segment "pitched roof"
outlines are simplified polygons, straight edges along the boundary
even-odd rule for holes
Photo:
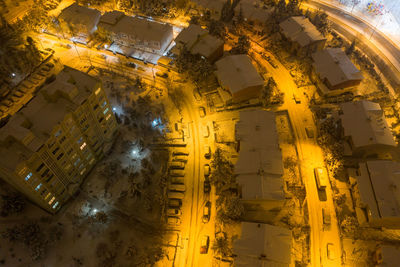
[[[256,86],[262,86],[264,82],[253,65],[250,59],[247,55],[232,55],[223,58],[216,62],[215,64],[217,68],[216,75],[222,86],[229,89],[231,92],[233,94],[238,92],[249,87]]]
[[[363,78],[361,73],[351,61],[347,56],[344,51],[340,48],[329,48],[317,52],[312,55],[314,62],[314,67],[316,71],[322,79],[326,78],[331,85],[334,86],[350,80],[362,80]]]
[[[306,46],[314,42],[319,41],[326,40],[322,35],[310,21],[306,17],[300,16],[293,16],[295,17],[290,17],[284,21],[279,24],[285,37],[294,42],[296,42],[302,47]]]
[[[351,136],[353,144],[355,148],[361,147],[374,144],[379,144],[393,146],[397,146],[392,133],[379,104],[368,101],[358,101],[354,102],[350,102],[339,104],[343,113],[340,117],[345,136]]]
[[[96,26],[99,20],[101,15],[100,11],[86,7],[82,6],[79,6],[79,5],[75,3],[62,10],[61,13],[58,18],[67,22],[73,25],[80,25],[85,26],[85,27],[88,33],[95,29]]]
[[[291,262],[291,239],[292,241],[291,231],[285,228],[274,226],[268,224],[246,223],[242,223],[240,239],[233,241],[233,250],[235,255],[238,255],[235,259],[235,266],[239,267],[250,266],[264,266],[287,267]]]

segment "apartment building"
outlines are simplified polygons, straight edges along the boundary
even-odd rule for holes
[[[24,107],[11,117],[7,124],[0,128],[0,162],[0,176],[39,206],[51,213],[57,212],[69,198],[77,192],[82,181],[98,160],[102,158],[104,148],[112,142],[117,128],[117,123],[108,100],[100,82],[91,76],[74,69],[66,67],[59,73],[54,81],[42,88],[34,98]]]

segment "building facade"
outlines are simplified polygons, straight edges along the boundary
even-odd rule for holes
[[[111,107],[100,82],[86,74],[66,67],[53,82],[41,89],[37,95],[28,104],[12,117],[8,123],[0,129],[0,157],[9,159],[0,163],[0,175],[28,198],[42,208],[51,213],[57,212],[79,188],[84,178],[103,155],[105,149],[112,141],[117,129],[117,123]]]

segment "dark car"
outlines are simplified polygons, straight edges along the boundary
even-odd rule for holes
[[[204,186],[203,184],[204,188],[204,193],[208,194],[211,190],[211,185],[209,179],[205,179],[204,182]]]

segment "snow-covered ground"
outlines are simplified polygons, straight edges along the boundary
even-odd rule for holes
[[[362,19],[367,22],[378,30],[386,35],[396,44],[400,39],[400,0],[320,0],[320,2],[325,2],[336,6]]]

